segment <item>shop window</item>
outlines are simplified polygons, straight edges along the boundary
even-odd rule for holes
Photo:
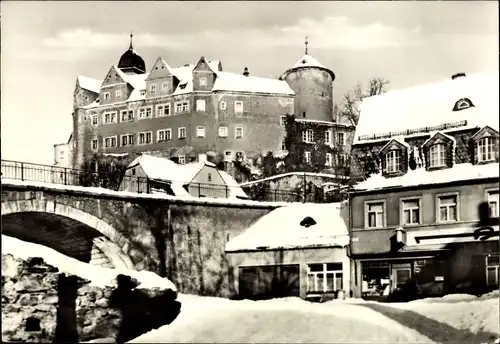
[[[489,287],[493,287],[498,288],[499,284],[500,266],[500,253],[495,253],[497,254],[488,254],[486,257],[486,270],[487,286]]]
[[[389,263],[383,262],[362,262],[362,272],[363,276],[362,283],[362,287],[361,291],[363,296],[388,296],[390,291],[390,267]]]
[[[343,289],[343,280],[342,263],[324,263],[322,264],[312,264],[308,265],[307,270],[307,287],[308,293],[325,293],[332,292]]]

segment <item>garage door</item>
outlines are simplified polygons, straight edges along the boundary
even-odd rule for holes
[[[265,266],[243,267],[239,268],[239,291],[240,297],[248,299],[258,300],[282,297],[296,296],[300,297],[300,285],[299,264],[295,265],[283,265]]]

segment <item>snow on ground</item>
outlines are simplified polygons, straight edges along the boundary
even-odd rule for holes
[[[2,241],[1,245],[2,251],[2,255],[10,254],[17,258],[21,258],[25,260],[31,257],[42,257],[47,264],[57,267],[62,272],[78,276],[91,281],[90,285],[103,287],[107,286],[116,287],[116,275],[121,274],[130,276],[136,279],[140,282],[140,287],[149,288],[156,287],[164,289],[168,289],[177,290],[174,284],[166,278],[163,278],[152,272],[146,271],[138,271],[123,269],[111,269],[88,264],[62,254],[50,248],[45,246],[24,241],[8,236],[2,234]],[[11,271],[1,271],[5,275],[9,275]],[[15,275],[15,270],[11,272]]]
[[[469,301],[447,302],[453,297],[434,300],[395,304],[388,304],[352,299],[344,301],[336,300],[321,304],[307,302],[298,298],[287,298],[262,301],[232,301],[227,299],[180,294],[179,299],[182,303],[181,315],[171,324],[145,334],[131,341],[133,343],[169,342],[186,343],[200,342],[235,343],[282,343],[286,342],[299,343],[347,343],[404,342],[423,343],[444,342],[491,343],[500,336],[498,309],[498,294],[483,298],[470,296]]]

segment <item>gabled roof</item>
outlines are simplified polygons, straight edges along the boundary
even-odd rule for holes
[[[454,143],[456,143],[456,141],[454,137],[446,134],[442,132],[438,131],[434,133],[428,138],[428,139],[423,142],[422,146],[425,146],[432,140],[437,136],[442,136],[448,139]]]
[[[382,152],[393,142],[399,143],[399,144],[404,146],[409,149],[411,148],[409,144],[408,143],[404,141],[404,139],[400,137],[396,137],[391,139],[390,140],[387,144],[382,147],[380,151]]]
[[[83,89],[93,92],[98,94],[103,81],[95,79],[81,75],[80,74],[77,78],[77,82],[79,86]]]
[[[259,93],[276,94],[293,95],[294,91],[290,87],[286,81],[275,79],[258,77],[226,72],[217,72],[217,78],[212,89],[214,91],[229,91],[242,92]]]
[[[226,252],[232,252],[248,250],[269,250],[283,248],[287,249],[313,247],[344,247],[349,244],[348,223],[348,212],[345,204],[337,203],[318,204],[310,203],[295,203],[287,206],[278,208],[263,216],[241,234],[229,241],[226,245]],[[314,224],[309,226],[304,225],[304,221],[309,221],[308,217],[312,218]]]
[[[362,103],[360,117],[356,130],[354,143],[363,143],[359,139],[360,136],[406,131],[412,129],[438,126],[443,124],[460,122],[466,120],[467,124],[462,129],[481,127],[488,125],[495,129],[499,128],[499,79],[498,70],[488,72],[469,75],[452,80],[451,78],[427,85],[420,85],[406,89],[386,93],[381,95],[365,98]],[[453,111],[455,103],[462,98],[469,98],[475,106],[459,111]]]
[[[248,198],[248,195],[245,193],[236,180],[227,173],[223,171],[219,170],[218,171],[224,181],[226,185],[229,189],[229,193],[230,197],[244,198]]]

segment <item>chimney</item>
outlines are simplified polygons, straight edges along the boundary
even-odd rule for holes
[[[452,81],[453,80],[460,77],[466,77],[466,74],[462,72],[461,73],[457,73],[453,75],[452,75],[451,79],[452,77]]]
[[[249,72],[247,67],[245,67],[244,70],[243,75],[245,76],[249,76]]]

